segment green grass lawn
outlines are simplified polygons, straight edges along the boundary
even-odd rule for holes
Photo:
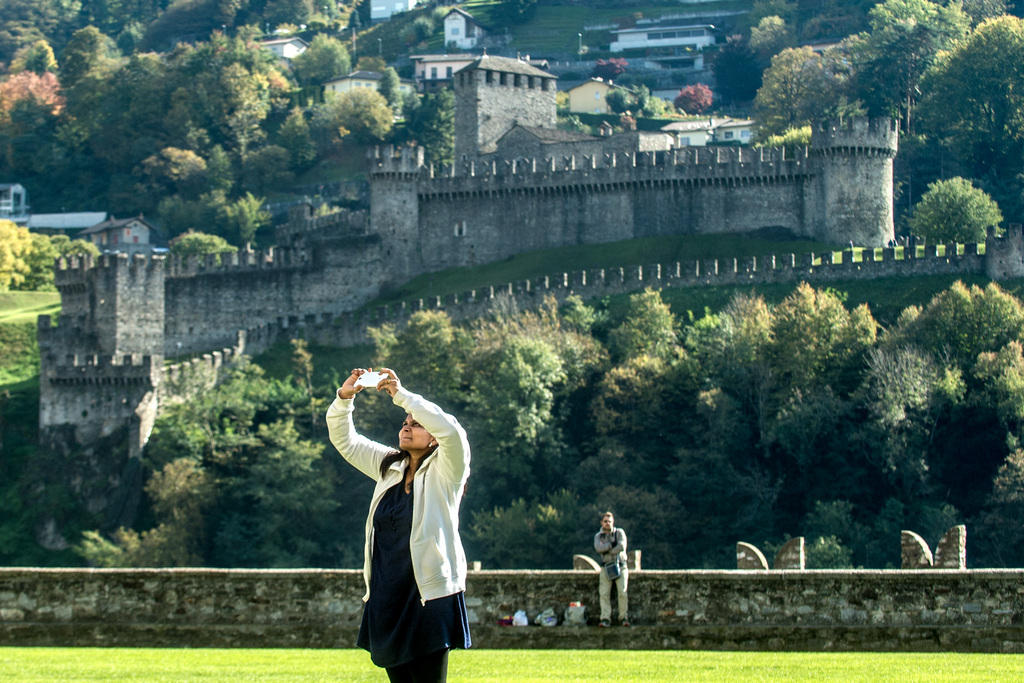
[[[1013,681],[1024,675],[1024,655],[929,653],[796,653],[580,650],[471,650],[453,652],[449,665],[449,681],[490,683],[570,681],[622,683],[632,681],[647,683],[690,681]],[[262,681],[292,682],[321,681],[387,681],[384,671],[373,666],[362,650],[49,648],[0,648],[0,679],[23,682],[36,681]]]
[[[0,390],[30,379],[38,374],[39,361],[36,334],[36,320],[39,315],[46,314],[56,317],[60,309],[60,301],[59,294],[55,292],[0,292]]]
[[[0,292],[0,324],[26,322],[34,322],[38,316],[43,314],[56,315],[60,309],[60,295],[56,292]]]

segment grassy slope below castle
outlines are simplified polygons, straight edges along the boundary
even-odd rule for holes
[[[54,316],[60,311],[60,298],[57,292],[0,292],[0,391],[10,385],[28,380],[38,375],[39,369],[38,348],[36,338],[36,320],[40,314]]]

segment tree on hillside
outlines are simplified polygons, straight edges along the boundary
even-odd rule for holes
[[[54,282],[54,261],[60,255],[57,247],[48,236],[38,233],[30,233],[32,245],[25,258],[29,268],[24,280],[17,288],[27,291],[55,291]]]
[[[244,155],[241,160],[241,182],[244,187],[263,194],[268,194],[281,188],[289,186],[294,180],[294,174],[291,170],[291,158],[288,150],[278,145],[269,144],[260,147]]]
[[[940,180],[930,184],[927,191],[916,205],[908,225],[914,233],[925,237],[929,242],[942,243],[954,242],[967,243],[984,242],[989,230],[998,228],[1003,218],[998,206],[985,192],[973,186],[971,182],[963,178],[958,177],[947,180]]]
[[[404,114],[407,134],[425,149],[425,162],[435,164],[451,164],[454,157],[454,95],[449,88],[435,92],[413,97],[406,100],[404,107]]]
[[[600,58],[596,60],[595,66],[592,71],[592,76],[606,80],[611,81],[627,71],[628,67],[628,61],[624,58],[618,58],[612,57],[607,59]]]
[[[790,28],[780,16],[768,16],[761,19],[757,25],[751,28],[749,43],[750,47],[759,54],[762,60],[766,61],[783,49],[793,46],[795,40]]]
[[[230,234],[237,237],[238,243],[244,245],[249,245],[253,240],[257,231],[270,222],[270,213],[264,209],[264,199],[247,192],[244,196],[225,206],[222,211],[224,229]]]
[[[952,45],[968,33],[969,21],[958,3],[943,5],[924,0],[885,0],[870,10],[871,29],[854,53],[857,95],[865,102],[869,115],[900,118],[904,132],[912,132],[912,112],[916,105],[921,78],[941,51]]]
[[[710,88],[703,83],[699,83],[682,87],[673,101],[673,104],[679,109],[688,114],[702,114],[710,108],[712,103],[712,93]]]
[[[343,137],[349,137],[359,143],[380,143],[389,134],[393,125],[394,115],[385,98],[376,91],[360,88],[329,98],[325,104],[337,126],[335,130]]]
[[[630,358],[643,355],[666,359],[670,357],[677,341],[676,321],[669,307],[665,304],[657,291],[649,289],[637,294],[631,295],[629,302],[631,315],[609,333],[609,345],[613,354],[620,359]]]
[[[0,219],[0,291],[6,291],[21,284],[30,272],[30,265],[28,261],[33,246],[32,239],[28,230],[17,225],[11,221]]]
[[[56,72],[58,67],[53,50],[48,42],[44,40],[40,40],[19,50],[15,55],[11,63],[10,72],[15,73],[22,71],[30,71],[39,75]]]
[[[1007,0],[963,0],[963,10],[970,17],[972,26],[979,24],[988,19],[995,18],[1009,13]]]
[[[291,161],[291,169],[297,171],[305,169],[316,157],[316,148],[311,136],[308,123],[302,110],[298,108],[293,108],[277,133],[276,139],[280,146],[287,150]]]
[[[848,75],[844,60],[837,54],[830,52],[822,56],[807,47],[785,49],[773,58],[770,67],[764,72],[763,81],[754,102],[754,117],[758,122],[758,136],[781,134],[792,128],[807,125],[812,122],[858,112],[848,104],[845,92]]]
[[[80,3],[61,0],[4,0],[0,10],[0,62],[9,62],[18,51],[39,41],[44,40],[55,46],[60,46],[67,40],[70,31],[80,26],[79,19]]]
[[[1010,216],[1024,215],[1024,181],[1020,174],[1024,148],[1024,93],[1018,85],[1024,81],[1024,19],[1006,16],[982,23],[965,39],[940,56],[921,84],[923,94],[919,110],[919,122],[922,131],[946,144],[969,177],[976,178]]]
[[[725,104],[745,103],[753,100],[762,84],[762,69],[748,43],[740,36],[728,36],[726,44],[722,46],[712,61],[711,67],[715,77],[716,89]]]
[[[393,110],[399,111],[402,103],[402,95],[400,91],[400,80],[396,70],[389,66],[382,70],[382,77],[379,86],[378,91],[387,101]]]
[[[0,83],[0,124],[4,118],[9,118],[17,103],[28,100],[35,107],[47,110],[49,114],[55,115],[60,113],[64,106],[65,100],[60,91],[60,86],[54,73],[46,72],[38,74],[33,71],[27,70],[15,74]]]
[[[263,12],[264,20],[274,26],[282,24],[307,24],[315,11],[313,0],[267,0]]]
[[[97,257],[101,254],[99,248],[93,243],[83,239],[72,239],[65,235],[53,235],[50,239],[58,253],[58,256],[64,258],[68,257],[87,256]]]
[[[223,238],[219,236],[200,232],[188,231],[171,240],[169,244],[170,252],[174,255],[182,257],[230,253],[237,251],[237,247],[230,244]]]
[[[610,110],[615,113],[621,114],[627,111],[633,111],[636,106],[636,99],[630,91],[624,88],[616,87],[611,90],[606,97],[606,102]]]
[[[978,516],[974,532],[988,555],[997,561],[998,566],[1009,567],[1018,567],[1024,565],[1024,528],[1017,522],[1024,514],[1024,449],[1018,448],[1007,456],[997,473],[982,513]]]
[[[142,166],[146,175],[154,190],[160,194],[178,193],[190,199],[198,197],[207,185],[207,165],[205,160],[192,150],[167,147],[142,161]]]
[[[340,77],[349,73],[351,69],[351,62],[349,54],[343,42],[326,34],[318,34],[312,41],[309,48],[292,60],[292,68],[296,78],[300,83],[306,86],[320,86],[332,79]]]
[[[61,55],[59,73],[61,83],[65,89],[73,88],[83,79],[100,71],[110,71],[118,54],[116,48],[110,39],[93,26],[88,26],[75,32]]]

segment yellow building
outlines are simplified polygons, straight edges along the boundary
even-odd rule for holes
[[[617,87],[609,82],[599,78],[593,78],[568,90],[569,102],[569,111],[575,113],[608,114],[612,112],[607,103],[607,95]]]
[[[324,84],[325,94],[339,94],[352,91],[357,88],[367,88],[379,91],[379,85],[383,76],[380,72],[368,71],[356,71],[347,75]],[[399,85],[399,91],[403,96],[414,91],[414,83],[401,78]]]

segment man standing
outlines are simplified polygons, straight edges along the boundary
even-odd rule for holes
[[[601,529],[594,535],[594,550],[600,555],[602,562],[599,583],[601,616],[600,627],[610,627],[611,613],[611,589],[613,583],[616,587],[619,618],[622,626],[629,626],[628,613],[628,598],[627,594],[628,578],[627,558],[626,553],[627,541],[625,532],[620,528],[615,528],[613,512],[608,511],[603,514],[601,521]]]

